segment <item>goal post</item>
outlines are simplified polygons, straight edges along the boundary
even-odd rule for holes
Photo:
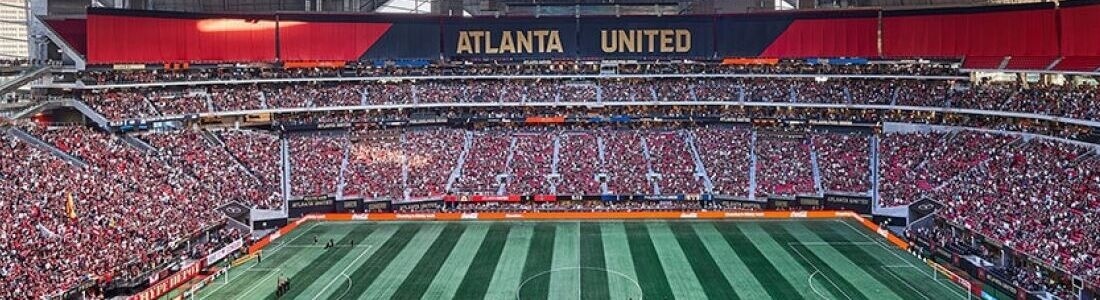
[[[931,275],[933,281],[939,282],[943,282],[945,281],[962,288],[965,290],[966,299],[974,299],[974,294],[973,285],[967,278],[957,275],[947,268],[931,260],[925,259],[925,261],[929,266],[935,270],[935,272],[931,272],[930,277]]]

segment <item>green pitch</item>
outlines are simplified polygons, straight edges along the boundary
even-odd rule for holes
[[[890,246],[853,221],[838,220],[766,221],[616,221],[590,222],[368,222],[308,223],[266,248],[261,262],[242,265],[198,292],[196,299],[274,299],[277,278],[290,278],[290,291],[283,299],[745,299],[966,299],[966,294],[911,255]],[[324,250],[325,242],[332,239],[338,246]]]

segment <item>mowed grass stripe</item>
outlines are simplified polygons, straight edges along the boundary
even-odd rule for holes
[[[480,299],[485,298],[489,286],[492,281],[506,243],[511,235],[511,225],[506,223],[494,223],[489,228],[484,238],[478,247],[475,255],[459,285],[452,298],[459,299]],[[509,260],[522,259],[522,257],[510,257]],[[441,299],[439,298],[428,298],[427,294],[424,299]]]
[[[548,298],[565,300],[580,299],[581,276],[580,261],[580,232],[579,223],[575,222],[557,224],[553,250],[553,256],[550,273],[542,276],[550,276]]]
[[[511,229],[508,235],[507,241],[500,256],[501,259],[492,275],[487,292],[486,291],[484,299],[514,299],[517,295],[517,290],[522,280],[522,271],[527,259],[528,250],[534,233],[534,226],[530,223],[510,223]],[[469,299],[481,299],[481,297],[470,297]],[[460,293],[459,296],[465,296],[465,294]]]
[[[616,272],[623,275],[614,274],[608,274],[607,281],[608,283],[607,288],[610,298],[615,300],[634,299],[638,299],[642,294],[641,286],[636,285],[637,277],[634,266],[634,261],[630,249],[626,232],[622,222],[604,222],[599,224],[600,229],[603,237],[603,248],[606,267],[610,272]],[[630,277],[625,279],[623,276]]]
[[[330,249],[319,250],[323,252],[319,257],[310,261],[307,268],[293,274],[289,279],[291,283],[289,291],[283,296],[288,299],[297,298],[305,291],[305,287],[314,283],[325,274],[330,272],[333,268],[337,268],[335,263],[357,248],[351,247],[339,247]],[[358,224],[351,231],[337,242],[337,244],[346,245],[353,241],[358,241],[369,235],[375,230],[377,226],[370,224]],[[263,299],[273,299],[275,296],[275,289],[273,285],[268,284],[266,289],[270,291]],[[317,251],[317,248],[304,248]]]
[[[812,231],[822,239],[833,244],[835,248],[848,257],[858,266],[862,268],[900,296],[906,299],[945,299],[949,297],[958,297],[959,295],[953,295],[946,291],[948,294],[940,294],[940,286],[933,284],[920,284],[920,282],[909,282],[897,273],[883,266],[893,264],[905,264],[896,257],[877,257],[871,252],[878,252],[889,251],[876,245],[855,245],[850,243],[867,241],[862,238],[852,238],[850,229],[844,228],[843,224],[838,224],[834,222],[829,222],[822,229]],[[897,272],[916,273],[922,271],[915,268],[896,268]]]
[[[463,236],[466,225],[455,222],[447,224],[439,236],[421,257],[413,269],[396,290],[401,292],[392,297],[396,299],[419,299],[426,291],[441,268],[446,260],[454,249],[459,240]]]
[[[906,265],[912,267],[906,268],[887,268],[889,272],[908,282],[935,282],[935,284],[913,284],[916,288],[920,289],[933,299],[944,299],[967,298],[967,294],[965,290],[949,282],[931,280],[936,271],[930,268],[918,258],[890,245],[886,245],[886,240],[877,234],[873,234],[855,221],[854,220],[833,220],[830,228],[839,235],[844,237],[853,242],[874,242],[878,245],[867,245],[862,247],[870,254],[876,257],[885,265]],[[1002,299],[1011,297],[1001,294],[996,294]]]
[[[533,235],[528,250],[526,261],[523,268],[519,293],[520,299],[547,299],[548,295],[550,276],[544,273],[549,271],[553,260],[553,248],[556,232],[556,224],[550,223],[538,223],[535,226]]]
[[[810,288],[806,283],[806,279],[809,275],[794,259],[779,249],[769,247],[773,242],[761,229],[759,237],[755,228],[746,228],[744,233],[742,229],[747,222],[717,222],[712,225],[720,233],[727,244],[745,264],[756,281],[763,284],[764,289],[772,299],[788,299],[805,298],[816,295],[806,289]],[[780,272],[777,266],[784,267],[784,271]],[[763,250],[770,250],[769,255],[764,254]],[[771,252],[778,252],[772,256]]]
[[[378,248],[378,250],[367,258],[365,262],[348,275],[352,284],[350,289],[348,289],[346,295],[361,295],[366,289],[399,253],[420,230],[423,225],[415,223],[409,223],[407,224],[394,224],[399,227],[395,234]],[[287,297],[288,300],[295,297]]]
[[[454,246],[453,250],[439,269],[429,287],[423,294],[422,299],[454,299],[459,286],[464,280],[457,280],[469,273],[468,270],[472,271],[473,261],[485,239],[490,227],[489,223],[471,223]],[[496,264],[496,259],[491,264],[490,268],[483,272],[487,273],[478,275],[488,278]],[[500,233],[502,241],[507,232]],[[495,252],[499,255],[499,249]],[[487,279],[481,283],[487,283]],[[501,248],[504,243],[500,242]]]
[[[675,298],[663,269],[659,262],[659,258],[648,230],[643,222],[626,222],[624,225],[629,244],[630,251],[637,276],[645,297],[651,299],[673,299]]]
[[[746,258],[746,264],[755,270],[765,270],[774,269],[779,274],[779,278],[766,274],[772,272],[753,272],[761,283],[765,283],[765,289],[776,299],[814,299],[821,298],[813,289],[811,285],[810,276],[814,269],[800,258],[789,252],[782,246],[767,232],[756,223],[750,222],[733,222],[721,222],[718,226],[732,246],[739,254]],[[820,292],[835,299],[845,299],[834,289],[820,291]],[[731,237],[731,233],[741,233],[748,242]],[[758,255],[750,254],[751,250],[741,245],[751,246],[752,249],[757,249]],[[818,286],[832,286],[826,283]]]
[[[397,231],[399,226],[387,224],[372,232],[362,241],[352,241],[342,244],[336,244],[336,247],[355,247],[343,257],[334,263],[335,267],[331,271],[320,276],[313,282],[301,284],[302,294],[313,298],[320,299],[327,295],[346,291],[351,285],[350,279],[340,272],[345,272],[365,262],[367,258],[379,249],[375,246],[381,244],[392,237]],[[323,253],[333,249],[324,249],[323,245],[327,239],[318,239],[318,243],[310,248],[312,252]],[[340,224],[346,226],[349,224]]]
[[[766,266],[750,270],[742,258],[729,244],[711,222],[696,222],[691,225],[702,243],[706,248],[736,293],[743,299],[767,299],[771,297],[757,278],[755,273],[773,272],[769,276],[774,276],[776,282],[787,284],[786,282],[767,261],[763,262]],[[748,245],[756,255],[760,255],[757,249]],[[755,274],[749,277],[745,274]],[[793,291],[788,291],[795,297]],[[743,235],[739,238],[744,240]],[[736,235],[740,235],[739,231]]]
[[[667,222],[669,226],[693,271],[707,297],[711,299],[740,299],[733,289],[725,275],[718,266],[714,257],[706,248],[700,238],[694,231],[691,223],[687,222]]]
[[[760,226],[777,242],[780,249],[785,251],[798,258],[797,261],[807,270],[816,270],[820,272],[814,279],[820,286],[826,288],[838,299],[871,299],[860,292],[860,288],[847,280],[846,274],[840,272],[848,272],[853,270],[838,270],[834,268],[811,250],[804,246],[798,244],[800,241],[792,236],[784,229],[783,224],[791,223],[793,222],[774,222],[772,223],[765,223]]]
[[[440,235],[447,226],[441,223],[432,223],[423,228],[397,253],[392,260],[374,279],[364,291],[357,294],[349,293],[348,297],[359,295],[359,298],[390,299],[398,292],[397,287],[406,279],[417,264],[413,262],[424,258],[431,245],[440,239]],[[343,299],[342,296],[335,299]]]
[[[615,276],[601,270],[606,268],[603,241],[603,237],[600,224],[591,222],[581,222],[580,227],[580,265],[586,269],[581,269],[581,299],[588,299],[597,300],[610,299],[608,280],[608,276]]]
[[[306,235],[337,239],[341,239],[349,233],[348,231],[338,231],[330,226],[318,226],[319,223],[313,223],[304,230],[294,232],[290,235],[277,240],[275,244],[264,250],[266,254],[261,262],[254,261],[249,263],[252,267],[243,266],[230,269],[229,273],[226,278],[218,281],[201,290],[198,299],[231,299],[248,290],[253,289],[252,293],[261,294],[268,293],[268,289],[252,288],[267,282],[274,283],[274,276],[269,276],[271,272],[276,272],[275,268],[279,268],[291,274],[297,272],[306,266],[321,253],[309,251],[304,248],[284,248],[283,245],[298,245]]]
[[[856,287],[868,298],[891,299],[900,299],[901,297],[877,278],[870,274],[856,262],[871,263],[876,267],[881,266],[874,259],[866,260],[862,257],[854,257],[841,252],[855,250],[850,247],[846,249],[835,245],[824,245],[825,241],[818,234],[814,233],[819,228],[830,225],[826,222],[814,221],[806,221],[811,223],[815,229],[808,228],[807,222],[787,223],[782,226],[788,233],[800,242],[807,242],[814,246],[801,245],[819,257],[831,268],[837,271]]]
[[[664,270],[670,288],[677,299],[702,299],[707,296],[695,273],[691,264],[678,243],[676,235],[669,227],[667,222],[647,222],[646,224],[661,265]]]

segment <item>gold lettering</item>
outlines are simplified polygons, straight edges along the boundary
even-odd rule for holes
[[[501,39],[499,50],[500,53],[515,53],[515,49],[512,36],[512,32],[507,32],[507,31],[502,34]],[[516,31],[517,35],[520,32]]]
[[[547,52],[554,52],[563,53],[563,47],[559,32],[555,30],[556,31],[550,31],[550,36],[547,48]]]
[[[685,29],[677,29],[676,32],[677,40],[676,51],[680,53],[685,53],[690,52],[692,43],[692,39],[691,32]]]
[[[484,53],[491,54],[496,54],[498,53],[498,49],[493,47],[492,38],[491,39],[492,33],[487,31],[486,33],[485,31],[486,52]],[[502,33],[505,35],[508,33],[506,31]]]
[[[641,40],[636,38],[632,33],[633,32],[623,31],[619,31],[619,41],[618,46],[615,52],[634,52],[636,48],[635,45],[636,41]]]
[[[481,49],[482,39],[486,34],[488,32],[482,31],[474,31],[469,33],[470,35],[473,39],[474,51],[473,53],[482,53]]]
[[[654,52],[656,48],[655,45],[656,36],[659,34],[660,30],[644,30],[643,33],[646,37],[647,43],[647,48],[643,49],[639,49],[639,52]]]
[[[601,50],[605,53],[612,53],[616,51],[617,47],[617,40],[615,32],[611,32],[611,37],[609,42],[608,31],[606,30],[601,30]]]
[[[533,33],[536,38],[538,45],[538,53],[545,53],[546,51],[546,38],[549,33],[548,31],[544,30],[535,30],[537,31],[533,31]]]
[[[528,53],[532,52],[532,43],[531,34],[528,32],[519,31],[521,32],[517,32],[516,43],[517,53]]]
[[[457,54],[468,53],[473,53],[472,48],[470,44],[470,39],[468,33],[465,31],[459,31],[459,37],[456,52]]]
[[[673,40],[674,30],[660,30],[659,41],[660,41],[659,46],[660,52],[665,53],[673,52],[675,50],[673,46]]]

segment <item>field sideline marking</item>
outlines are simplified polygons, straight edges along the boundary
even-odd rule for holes
[[[897,279],[907,286],[907,287],[916,292],[922,297],[927,300],[931,300],[924,292],[917,289],[911,284],[906,280],[902,278],[896,274],[889,268],[885,266],[881,266],[886,273]]]
[[[310,231],[314,229],[321,222],[316,222],[311,224],[309,228],[301,232],[301,234],[293,239],[277,246],[284,246],[293,242],[305,235]],[[226,286],[235,279],[233,278],[227,278],[225,283],[212,290],[205,296],[198,298],[199,300],[207,298],[211,295],[215,293],[222,288]],[[257,262],[248,267],[241,271],[242,274],[250,270],[260,264]],[[274,249],[269,253],[273,253],[283,248],[277,248],[279,249]],[[232,274],[226,274],[227,277]],[[242,275],[238,275],[237,278],[238,278]]]
[[[243,293],[237,296],[235,299],[241,299],[246,296],[250,295],[252,291],[253,291],[261,285],[259,284],[255,284],[250,288]],[[277,273],[275,272],[271,272],[271,273],[265,276],[256,282],[262,282],[273,275]]]
[[[798,256],[811,265],[814,269],[815,273],[821,273],[820,269],[810,260],[796,248],[790,245],[788,245],[791,249],[795,251]],[[846,299],[853,300],[850,296],[832,280],[828,277],[823,274],[822,277],[826,279],[830,284],[837,288]],[[812,273],[808,278],[808,280],[812,278]],[[812,280],[810,283],[812,290]]]
[[[959,287],[953,285],[951,286],[944,285],[944,283],[938,280],[935,280],[935,275],[927,273],[922,269],[918,267],[895,252],[897,248],[892,248],[888,247],[878,240],[868,235],[862,230],[856,228],[843,220],[834,220],[837,222],[841,223],[871,241],[876,243],[888,252],[913,268],[917,269],[920,274],[927,275],[934,280],[933,281],[951,291],[955,294],[960,296],[963,299],[970,299],[967,294],[960,294],[958,291]]]
[[[345,272],[353,266],[354,266],[356,262],[369,252],[371,245],[367,245],[366,250],[364,250],[355,258],[343,269],[338,274],[346,277],[349,284],[349,290],[351,285],[351,279]],[[325,286],[319,291],[315,295],[312,300],[318,299],[322,294],[325,291],[334,283],[337,281],[335,277]],[[345,290],[345,295],[347,292]]]

